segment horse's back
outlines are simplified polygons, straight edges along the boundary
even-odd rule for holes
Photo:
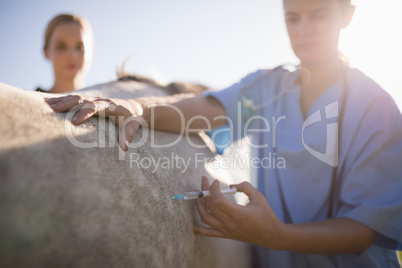
[[[213,157],[208,149],[195,149],[183,138],[170,148],[155,148],[153,143],[164,144],[178,139],[178,135],[158,132],[139,131],[135,137],[133,144],[139,143],[145,135],[149,135],[140,148],[131,148],[125,153],[119,150],[116,140],[119,132],[110,121],[93,118],[81,126],[74,126],[65,118],[66,114],[54,114],[43,100],[42,95],[17,89],[0,84],[0,131],[1,135],[0,152],[0,267],[191,267],[244,267],[248,265],[248,247],[244,244],[229,240],[208,238],[193,234],[192,225],[201,223],[195,213],[194,202],[173,200],[172,195],[199,188],[201,175],[206,175],[205,167],[198,162],[200,156]],[[202,143],[197,137],[191,137],[194,143]],[[189,163],[187,169],[183,165],[182,158]]]

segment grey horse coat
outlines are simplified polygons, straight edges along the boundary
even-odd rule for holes
[[[111,121],[95,117],[78,126],[73,126],[64,114],[54,113],[42,99],[46,94],[27,91],[0,84],[0,267],[248,267],[250,258],[248,245],[231,240],[209,238],[193,234],[192,226],[201,223],[193,201],[172,200],[172,196],[200,188],[200,177],[208,174],[199,158],[212,159],[213,155],[208,148],[193,148],[186,139],[170,133],[152,132],[154,141],[147,130],[139,130],[134,139],[135,144],[148,132],[147,137],[142,146],[122,153],[117,144],[118,130]],[[161,86],[132,81],[98,85],[76,93],[92,96],[129,98],[155,95],[167,95]],[[151,143],[166,144],[179,138],[177,144],[164,148],[157,148]],[[191,142],[202,145],[203,141],[197,136],[191,136]],[[183,167],[180,161],[188,161],[188,168]],[[92,145],[85,148],[76,145]]]

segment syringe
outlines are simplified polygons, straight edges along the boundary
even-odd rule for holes
[[[191,192],[187,192],[183,194],[174,196],[171,198],[175,199],[190,200],[199,198],[206,197],[210,196],[210,191],[208,190],[204,191],[199,191]],[[222,189],[221,192],[222,194],[235,193],[237,192],[237,188],[233,187],[229,189]]]

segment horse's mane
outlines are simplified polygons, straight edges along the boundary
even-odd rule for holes
[[[171,83],[167,85],[164,85],[155,79],[146,76],[135,74],[130,74],[125,71],[125,65],[128,59],[126,59],[121,68],[117,73],[117,81],[134,81],[147,84],[151,86],[155,86],[160,87],[165,89],[169,95],[179,94],[184,93],[192,93],[198,95],[202,94],[206,90],[211,88],[199,83],[178,82],[176,81]]]
[[[141,75],[135,74],[120,73],[119,72],[117,81],[135,81],[141,83],[145,83],[151,86],[155,86],[162,87],[164,86],[155,79]]]

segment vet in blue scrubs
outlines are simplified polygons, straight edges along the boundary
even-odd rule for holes
[[[297,223],[322,221],[328,218],[330,192],[333,191],[333,209],[332,218],[346,217],[358,221],[379,233],[376,241],[367,251],[357,254],[347,254],[326,256],[305,254],[283,251],[277,251],[256,247],[257,262],[263,267],[399,267],[395,250],[402,241],[402,121],[401,114],[391,97],[377,84],[358,70],[345,68],[344,77],[332,85],[317,99],[304,117],[300,105],[300,88],[297,82],[298,70],[290,71],[284,68],[278,68],[273,70],[263,70],[252,73],[233,86],[217,92],[207,92],[204,96],[213,96],[221,102],[231,123],[228,127],[230,131],[216,136],[220,141],[220,151],[229,138],[231,142],[247,137],[254,156],[260,160],[257,178],[258,190],[262,192],[279,219],[286,223]],[[338,120],[343,109],[343,116],[340,124]],[[338,127],[342,131],[337,138]],[[337,175],[333,176],[335,166]],[[334,176],[335,183],[331,184]]]

